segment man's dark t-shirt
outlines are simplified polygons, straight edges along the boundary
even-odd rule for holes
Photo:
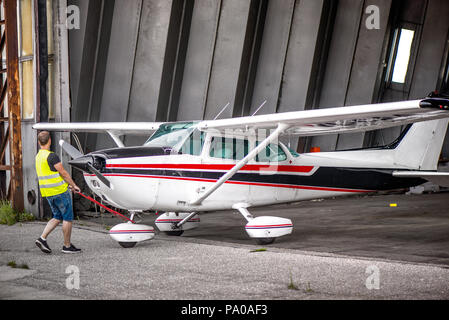
[[[62,162],[61,161],[57,154],[53,153],[50,153],[47,159],[47,162],[49,166],[52,171],[57,171],[54,166],[56,164],[60,162]]]

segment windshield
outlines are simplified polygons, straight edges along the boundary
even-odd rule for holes
[[[194,130],[193,126],[194,122],[186,122],[182,123],[168,123],[160,125],[159,129],[144,143],[144,147],[145,146],[171,147],[173,149],[178,149],[184,141],[190,134]]]
[[[286,148],[287,146],[288,151],[290,152],[293,157],[299,157],[300,155],[295,151],[288,146],[284,145]]]

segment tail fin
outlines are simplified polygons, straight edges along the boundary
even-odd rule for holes
[[[448,119],[428,121],[413,124],[396,149],[394,157],[396,165],[404,166],[411,169],[418,170],[436,170],[449,121]]]

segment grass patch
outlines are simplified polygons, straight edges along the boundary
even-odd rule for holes
[[[298,291],[302,289],[298,288],[300,287],[294,283],[293,280],[291,272],[290,273],[290,281],[287,287],[289,290],[293,290]],[[304,290],[302,290],[305,294],[306,293],[310,294],[314,292],[311,287],[310,282],[307,282]]]
[[[0,203],[0,224],[6,224],[10,226],[16,224],[14,223],[21,222],[33,221],[36,219],[35,218],[32,214],[24,212],[19,213],[15,212],[13,208],[11,206],[10,202],[5,200],[1,200]]]
[[[305,291],[307,293],[312,293],[313,291],[311,288],[310,284],[308,281]]]
[[[255,249],[250,251],[250,253],[257,252],[263,252],[268,250],[265,248],[261,248],[259,249]]]
[[[26,264],[17,265],[15,261],[12,261],[8,262],[7,266],[11,267],[12,268],[18,268],[25,269],[29,269],[29,266]]]
[[[293,281],[292,275],[290,272],[290,283],[288,285],[288,289],[291,290],[299,290],[298,286],[295,285]]]
[[[18,222],[24,222],[33,221],[35,220],[35,216],[33,214],[25,212],[18,214]]]
[[[15,224],[17,221],[17,217],[9,202],[7,201],[2,200],[0,203],[0,224],[4,224],[11,225]]]

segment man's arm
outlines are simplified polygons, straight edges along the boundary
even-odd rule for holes
[[[69,187],[77,192],[78,192],[82,191],[80,189],[75,183],[72,179],[68,172],[65,170],[62,164],[62,162],[58,162],[58,163],[54,165],[55,169],[58,171],[61,176],[69,185]]]

